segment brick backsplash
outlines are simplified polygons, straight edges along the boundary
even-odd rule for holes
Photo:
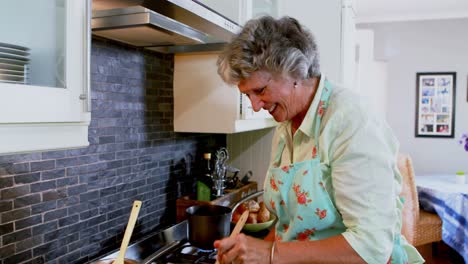
[[[85,148],[0,156],[0,264],[25,263],[84,263],[119,247],[134,199],[144,202],[131,240],[142,237],[175,221],[175,198],[193,192],[194,176],[199,169],[197,165],[204,151],[212,151],[226,144],[226,135],[173,133],[173,56],[149,52],[100,39],[93,39],[91,59],[91,78],[92,118],[89,130],[90,146]]]

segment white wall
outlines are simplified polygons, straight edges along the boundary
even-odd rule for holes
[[[366,99],[374,111],[378,113],[380,117],[386,119],[387,107],[387,65],[385,61],[377,61],[374,57],[374,34],[372,30],[366,29],[362,29],[356,31],[356,42],[358,46],[358,59],[356,63],[356,87],[353,89]]]
[[[457,139],[462,133],[468,131],[467,77],[468,73],[468,36],[467,32],[468,24],[468,19],[452,19],[446,20],[403,22],[368,24],[358,25],[358,28],[373,28],[375,36],[375,59],[386,60],[388,72],[387,111],[387,120],[394,130],[401,144],[401,151],[408,153],[412,156],[416,174],[445,173],[453,173],[459,170],[468,171],[468,155],[458,143]],[[455,121],[455,138],[415,138],[415,129],[416,72],[429,72],[452,71],[457,71]]]
[[[268,168],[271,152],[271,143],[275,128],[268,128],[270,129],[265,129],[242,133],[230,134],[227,137],[227,147],[231,154],[229,164],[240,169],[239,180],[250,170],[251,170],[253,174],[252,181],[257,181],[259,190],[263,188],[263,184]]]

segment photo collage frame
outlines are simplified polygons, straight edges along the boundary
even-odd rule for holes
[[[454,137],[455,104],[456,80],[456,72],[429,72],[425,73],[416,73],[417,89],[415,136],[418,137]]]

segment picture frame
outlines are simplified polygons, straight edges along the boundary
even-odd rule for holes
[[[416,106],[415,137],[433,137],[454,138],[456,86],[456,72],[416,72]]]

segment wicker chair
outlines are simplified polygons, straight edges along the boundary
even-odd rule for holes
[[[401,196],[405,199],[403,210],[403,216],[402,233],[409,243],[415,246],[441,241],[442,237],[442,224],[441,220],[437,214],[427,212],[420,209],[414,176],[414,172],[411,159],[408,154],[398,154],[398,167],[403,179]]]

